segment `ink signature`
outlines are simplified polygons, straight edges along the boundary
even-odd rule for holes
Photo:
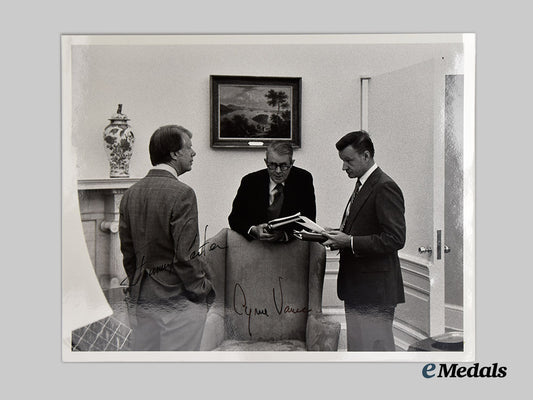
[[[146,263],[145,260],[145,256],[143,255],[140,265],[136,268],[141,268],[145,270],[148,276],[153,276],[165,271],[170,272],[174,271],[173,263],[166,263],[158,265],[154,267],[148,268],[143,268]],[[128,285],[130,287],[137,285],[139,282],[141,274],[139,275],[135,281]],[[124,278],[124,280],[120,282],[120,286],[126,286],[126,282],[128,278]]]
[[[191,251],[189,259],[191,261],[200,256],[206,256],[207,252],[213,251],[217,249],[225,249],[226,247],[221,246],[216,243],[211,243],[206,239],[207,235],[208,225],[206,225],[204,231],[204,241],[202,245],[200,245],[198,250]],[[146,270],[148,276],[153,276],[165,271],[167,272],[171,272],[175,271],[173,262],[161,264],[150,268],[145,268],[145,257],[143,254],[140,265],[136,266],[136,270],[141,269]],[[142,274],[139,274],[136,280],[128,285],[126,285],[128,278],[124,278],[120,283],[120,286],[127,287],[131,287],[137,285],[139,281]],[[189,247],[189,251],[193,248],[199,235],[197,234]]]
[[[224,249],[228,247],[226,246],[220,246],[220,245],[216,243],[212,243],[208,246],[206,246],[210,243],[207,239],[206,240],[207,236],[208,225],[206,225],[204,231],[204,241],[202,245],[200,245],[198,251],[194,250],[192,252],[190,255],[191,260],[202,255],[205,256],[207,252],[212,251],[218,249]],[[196,235],[191,246],[191,248],[196,240],[197,236]]]
[[[246,315],[248,319],[247,323],[249,336],[252,336],[251,325],[252,316],[265,317],[270,317],[268,307],[254,307],[248,304],[245,291],[244,290],[240,283],[235,283],[233,297],[233,308],[236,314],[241,315]],[[312,310],[306,306],[302,308],[296,308],[290,305],[285,305],[282,284],[282,277],[278,277],[279,289],[279,296],[276,296],[276,288],[272,288],[272,293],[275,309],[278,315],[285,314],[289,314],[308,313]],[[237,300],[237,296],[239,296],[239,301]]]

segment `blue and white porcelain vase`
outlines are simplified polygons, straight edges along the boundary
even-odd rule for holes
[[[103,134],[105,147],[110,165],[110,178],[125,178],[129,177],[129,165],[132,154],[134,141],[134,135],[130,127],[127,122],[129,120],[125,114],[122,114],[122,104],[119,104],[116,114],[109,119],[110,123],[105,129]]]

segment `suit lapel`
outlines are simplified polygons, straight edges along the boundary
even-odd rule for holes
[[[347,219],[346,224],[344,231],[349,232],[358,214],[362,207],[365,203],[372,192],[382,173],[381,169],[378,167],[369,177],[361,188],[354,201],[351,205],[349,214]]]
[[[266,210],[269,206],[270,186],[270,178],[267,170],[265,169],[263,175],[261,179],[260,191],[259,192],[260,200],[262,205],[260,208],[261,210],[265,210],[265,216],[266,214]]]
[[[280,215],[281,216],[289,215],[288,214],[287,210],[291,209],[292,211],[292,198],[293,198],[292,194],[295,182],[293,178],[294,176],[293,171],[291,170],[284,184],[284,198]]]

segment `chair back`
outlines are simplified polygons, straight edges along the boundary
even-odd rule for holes
[[[232,230],[225,229],[209,241],[214,250],[206,252],[208,262],[215,273],[215,286],[217,293],[217,304],[223,301],[225,326],[225,340],[256,341],[306,340],[306,326],[309,313],[321,312],[322,287],[325,267],[325,250],[320,244],[295,240],[288,243],[273,243],[262,241],[249,241]]]

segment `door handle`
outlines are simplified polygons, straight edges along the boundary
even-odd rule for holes
[[[426,254],[431,255],[432,251],[432,248],[430,247],[419,247],[418,250],[419,253],[421,254],[428,253]]]
[[[450,253],[451,251],[451,249],[446,245],[444,245],[444,253]]]

